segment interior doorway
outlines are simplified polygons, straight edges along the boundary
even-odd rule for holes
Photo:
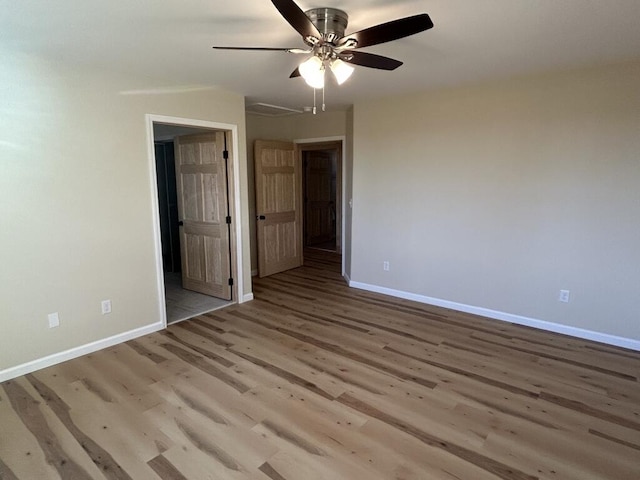
[[[305,263],[303,251],[307,248],[324,249],[342,256],[343,211],[343,140],[340,136],[328,139],[285,141],[256,139],[254,143],[254,178],[256,193],[256,239],[258,263],[258,276],[263,277],[301,266]]]
[[[174,323],[226,306],[237,301],[237,294],[233,289],[233,278],[237,277],[236,246],[231,224],[226,220],[233,218],[233,190],[230,183],[233,179],[233,163],[224,161],[224,165],[214,166],[223,159],[222,143],[227,149],[230,131],[153,122],[153,133],[162,271],[163,293],[167,324]],[[217,219],[217,224],[212,226],[206,220]],[[184,159],[185,154],[194,157]],[[191,149],[184,151],[185,145]],[[182,168],[186,165],[186,174]]]
[[[303,217],[303,243],[305,248],[311,248],[341,253],[341,224],[342,142],[337,141],[298,145],[302,167]]]

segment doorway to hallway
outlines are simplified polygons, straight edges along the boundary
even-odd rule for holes
[[[311,248],[340,253],[341,199],[341,174],[342,142],[324,142],[316,144],[298,144],[302,166],[303,218],[303,243],[305,248]]]

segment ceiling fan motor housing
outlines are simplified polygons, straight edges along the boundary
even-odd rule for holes
[[[323,36],[323,41],[334,44],[338,40],[343,37],[348,24],[348,17],[347,13],[341,10],[333,8],[316,8],[305,11],[305,13],[310,20],[316,27]]]

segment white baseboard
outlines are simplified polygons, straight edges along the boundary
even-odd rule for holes
[[[0,382],[2,382],[23,375],[91,353],[145,335],[158,331],[164,328],[162,321],[153,324],[119,334],[84,345],[38,359],[13,367],[4,370],[0,370]]]
[[[430,297],[359,282],[352,281],[346,274],[344,277],[350,287],[383,294],[449,309],[482,316],[498,320],[568,335],[633,350],[640,351],[640,341],[536,319]],[[165,327],[161,321],[153,324],[119,334],[42,358],[0,371],[0,382],[2,382],[75,358],[161,330]],[[253,293],[243,295],[242,303],[254,300]]]
[[[244,303],[250,301],[251,301],[255,298],[254,297],[253,293],[243,294],[242,301],[239,303]]]
[[[633,350],[640,351],[640,341],[627,338],[546,321],[469,305],[454,302],[373,285],[359,282],[348,281],[350,287],[387,295],[454,310],[486,317],[493,319],[531,327],[539,329],[603,343]]]
[[[349,276],[344,271],[342,275],[343,277],[343,278],[347,283],[347,285],[351,287],[352,285],[353,287],[352,282]],[[355,287],[353,288],[359,288],[357,287],[353,286]]]

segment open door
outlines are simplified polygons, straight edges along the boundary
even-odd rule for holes
[[[175,138],[175,156],[178,211],[180,230],[180,244],[182,267],[182,286],[186,289],[221,298],[231,300],[231,272],[229,242],[229,228],[227,223],[228,207],[227,172],[225,155],[225,133],[221,131],[204,134],[179,136]]]
[[[336,239],[336,189],[337,149],[329,150],[311,150],[302,152],[303,159],[305,208],[304,213],[304,246],[310,246],[335,243]]]
[[[263,277],[301,266],[303,261],[302,250],[302,240],[301,173],[294,144],[290,142],[256,140],[254,148],[256,196],[257,232],[259,276]]]

